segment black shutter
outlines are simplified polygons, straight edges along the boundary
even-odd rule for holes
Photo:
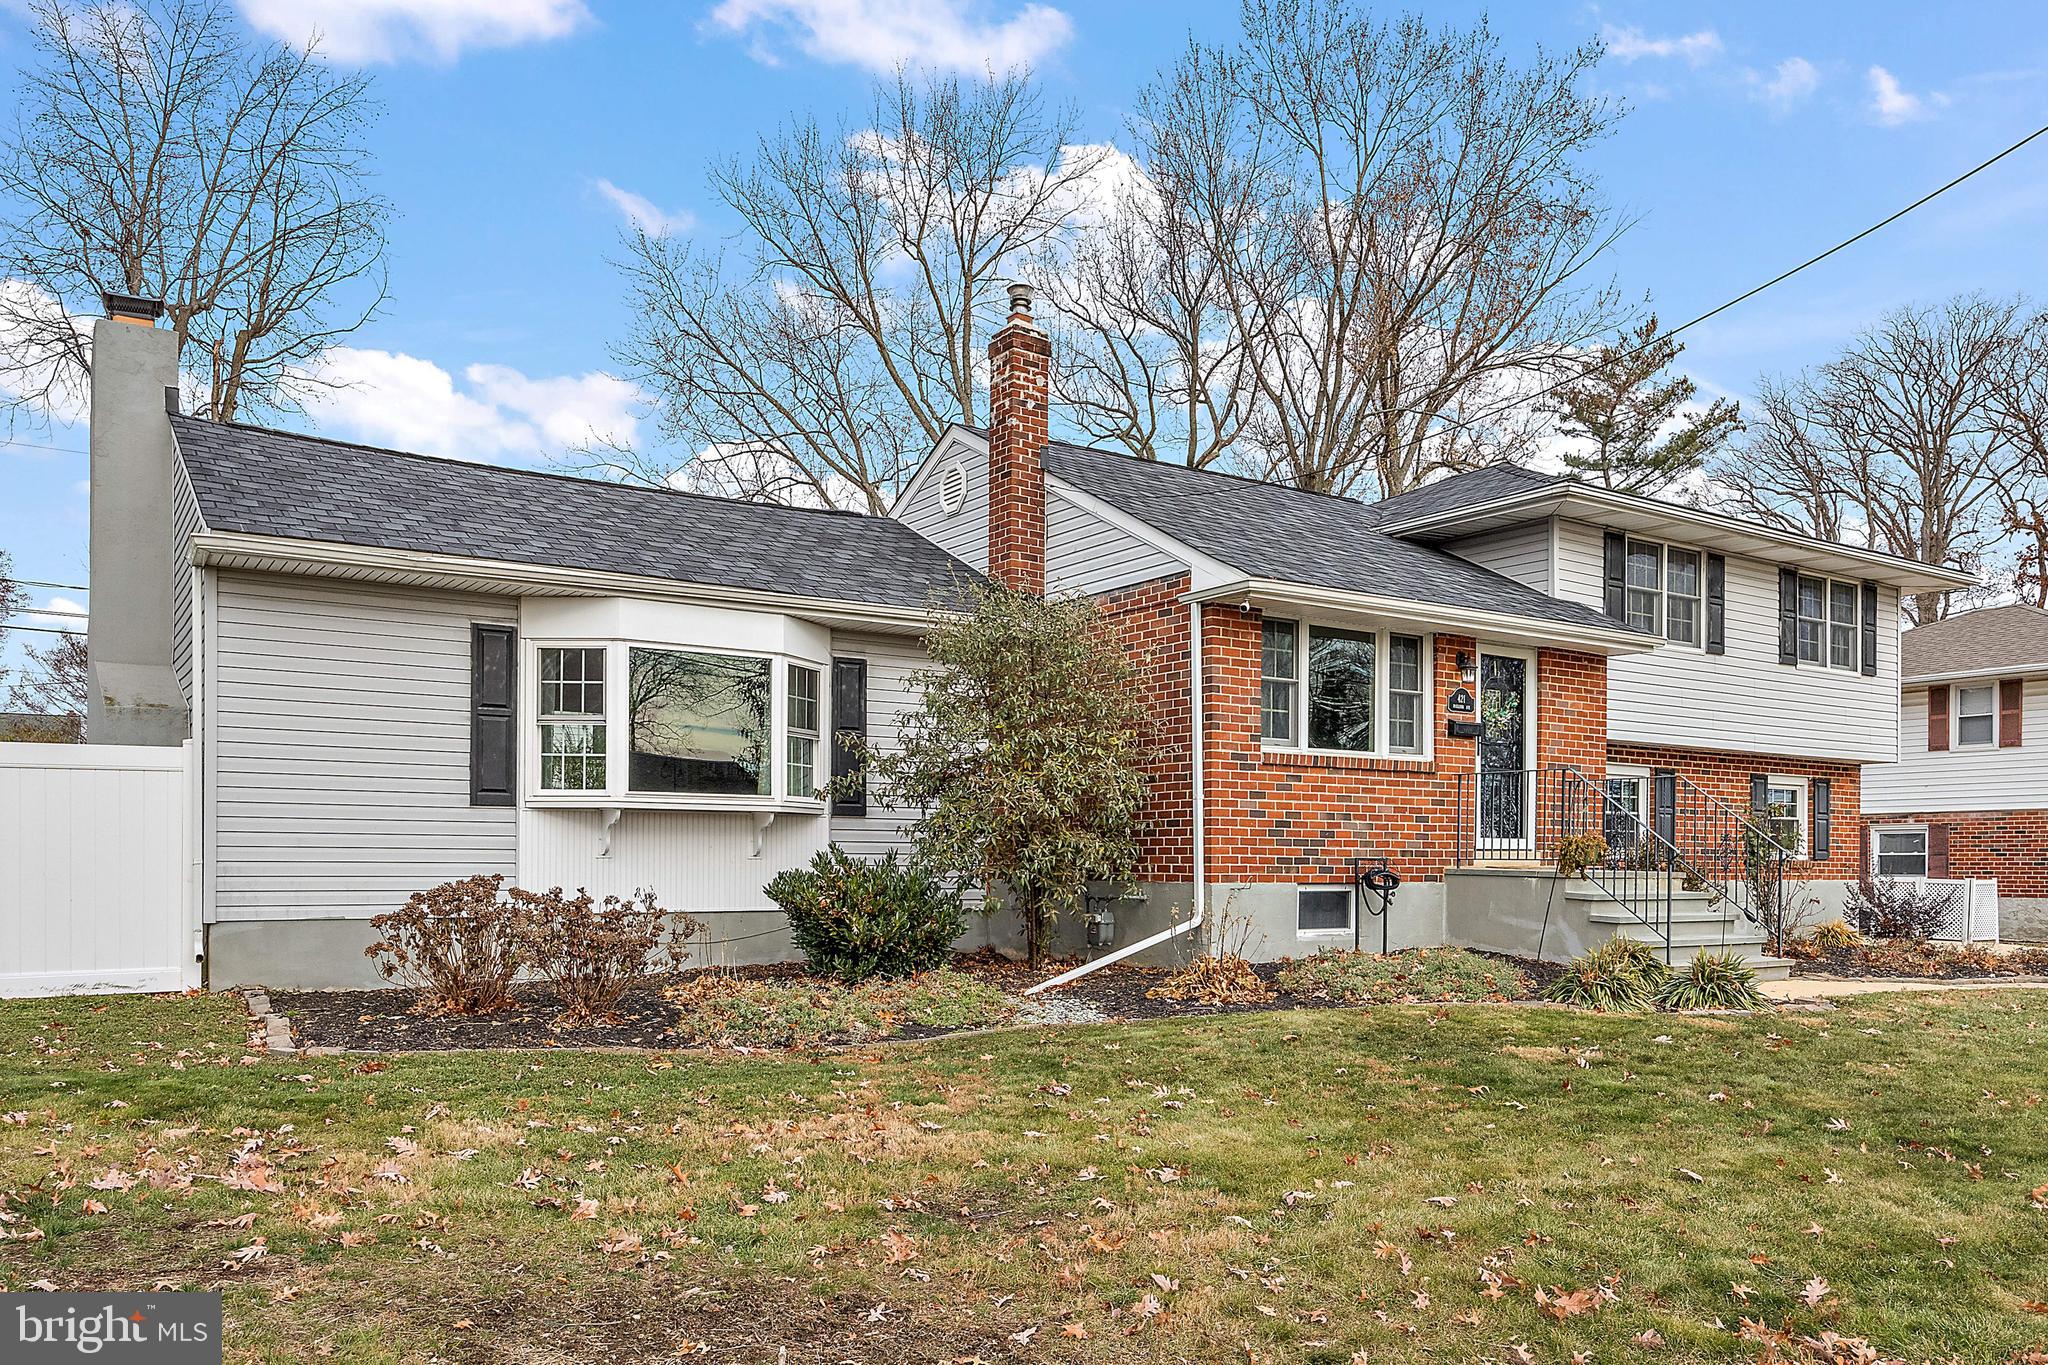
[[[474,623],[472,629],[471,783],[470,804],[477,806],[511,806],[515,804],[516,775],[516,630],[511,626]]]
[[[1753,815],[1764,817],[1769,815],[1769,784],[1767,774],[1753,774],[1751,780],[1750,806]]]
[[[1705,652],[1716,655],[1725,653],[1725,587],[1726,565],[1725,556],[1710,552],[1706,557],[1706,613]]]
[[[1676,775],[1674,770],[1662,769],[1653,773],[1653,820],[1656,834],[1668,844],[1676,844]]]
[[[1781,567],[1779,574],[1779,664],[1797,666],[1797,573],[1794,569]]]
[[[1878,669],[1878,590],[1876,584],[1865,582],[1861,588],[1861,673],[1866,676],[1876,676]]]
[[[1626,621],[1626,538],[1623,534],[1609,531],[1604,534],[1603,543],[1604,567],[1604,605],[1606,613],[1618,621]]]
[[[1815,778],[1811,785],[1812,824],[1809,857],[1814,860],[1826,860],[1831,854],[1831,779]]]
[[[863,757],[859,749],[867,734],[867,706],[868,660],[857,658],[835,658],[832,663],[832,713],[833,735],[831,770],[834,781],[831,812],[840,815],[864,815],[868,810]]]

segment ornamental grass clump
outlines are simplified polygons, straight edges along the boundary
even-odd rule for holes
[[[624,898],[608,895],[600,902],[581,888],[573,898],[557,887],[543,893],[514,888],[509,891],[524,955],[535,971],[550,983],[563,1010],[558,1025],[588,1025],[615,1020],[617,1005],[631,990],[686,959],[688,941],[702,930],[701,922],[660,908],[651,889]]]
[[[370,923],[380,937],[364,950],[383,979],[422,992],[417,1010],[453,1014],[483,1014],[505,1008],[512,1003],[511,986],[525,960],[526,947],[513,907],[502,898],[503,875],[476,875],[414,893],[401,909],[374,917]]]
[[[1663,1008],[1673,1010],[1751,1010],[1764,1007],[1768,1002],[1756,985],[1756,973],[1746,960],[1733,953],[1710,953],[1702,951],[1694,956],[1688,964],[1672,972],[1657,991],[1656,1002]]]
[[[768,883],[764,893],[787,913],[793,938],[813,972],[856,983],[874,977],[904,977],[943,966],[966,923],[966,912],[957,891],[924,865],[900,860],[894,851],[879,859],[856,858],[834,845],[816,855],[807,869],[787,869]]]
[[[1604,1012],[1640,1012],[1655,1008],[1658,994],[1671,970],[1652,945],[1617,935],[1606,943],[1572,961],[1564,972],[1545,993],[1546,999]]]

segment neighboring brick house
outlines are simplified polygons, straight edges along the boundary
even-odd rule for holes
[[[1904,635],[1899,762],[1866,771],[1864,807],[1871,834],[1861,850],[1871,871],[1887,876],[1997,880],[2002,938],[2048,940],[2048,611],[2022,604],[1981,609],[1911,629]]]
[[[1094,595],[1139,656],[1163,743],[1148,803],[1141,930],[1199,904],[1251,917],[1255,950],[1267,957],[1380,934],[1360,923],[1359,868],[1382,858],[1403,877],[1389,938],[1421,943],[1458,939],[1459,906],[1445,884],[1462,866],[1547,860],[1558,835],[1593,820],[1612,840],[1741,843],[1741,828],[1769,829],[1794,850],[1788,875],[1836,902],[1857,873],[1863,766],[1896,752],[1899,593],[1969,583],[1955,572],[1514,467],[1484,468],[1375,504],[1052,441],[1042,387],[1049,351],[1023,303],[991,345],[993,432],[952,429],[898,500],[893,514],[968,563],[1015,587]]]

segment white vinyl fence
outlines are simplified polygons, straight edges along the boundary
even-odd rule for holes
[[[1937,940],[1967,943],[1996,943],[1999,939],[1999,916],[1997,883],[1995,879],[1929,879],[1924,884],[1926,891],[1945,896],[1948,901],[1948,914],[1942,930],[1935,935]]]
[[[200,985],[197,933],[192,745],[179,748],[100,745],[0,744],[0,997],[178,990]]]

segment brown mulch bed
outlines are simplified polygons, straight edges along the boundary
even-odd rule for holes
[[[420,991],[397,989],[269,992],[273,1008],[289,1017],[295,1039],[301,1047],[329,1047],[367,1051],[431,1051],[514,1048],[676,1048],[677,1008],[662,991],[690,973],[661,978],[625,996],[615,1022],[594,1026],[557,1028],[561,1008],[545,983],[515,987],[516,1007],[487,1015],[452,1015],[418,1011]],[[710,969],[760,979],[802,978],[804,970],[794,963],[751,967]]]
[[[1868,944],[1822,948],[1817,959],[1794,959],[1793,975],[1877,979],[1912,979],[2000,981],[2048,979],[2048,950],[2035,948],[2013,953],[1999,953],[1912,942],[1878,942]]]
[[[662,991],[700,971],[715,971],[759,980],[806,980],[803,965],[790,963],[728,968],[704,968],[659,979],[624,998],[616,1021],[596,1026],[557,1027],[561,1009],[545,984],[517,986],[515,1008],[486,1015],[452,1015],[418,1011],[420,992],[400,989],[271,991],[272,1007],[288,1017],[299,1046],[382,1052],[541,1048],[677,1048],[678,1007]],[[1322,999],[1298,997],[1275,986],[1272,1000],[1257,1002],[1211,1004],[1152,997],[1147,993],[1171,976],[1173,969],[1116,963],[1047,995],[1092,1007],[1112,1019],[1139,1020],[1304,1009],[1365,1007]],[[1075,965],[1073,961],[1048,962],[1035,969],[988,952],[959,956],[952,965],[1021,998],[1026,987]],[[1562,970],[1559,965],[1500,954],[1481,954],[1525,973],[1535,985],[1526,999],[1535,999]],[[954,1030],[905,1025],[889,1041],[913,1041],[937,1037]],[[1270,987],[1284,963],[1254,963],[1253,971]]]
[[[1344,1002],[1295,996],[1274,984],[1285,962],[1252,963],[1252,969],[1273,991],[1273,999],[1261,1002],[1213,1004],[1154,997],[1147,994],[1169,978],[1175,969],[1118,962],[1047,994],[1089,1005],[1114,1019],[1138,1020],[1278,1011],[1293,1009],[1369,1008]],[[1018,995],[1027,987],[1078,964],[1074,961],[1050,962],[1035,970],[988,953],[959,958],[955,965],[991,980]],[[1521,998],[1534,999],[1562,972],[1563,966],[1495,953],[1479,954],[1523,971],[1534,984],[1530,994]]]

